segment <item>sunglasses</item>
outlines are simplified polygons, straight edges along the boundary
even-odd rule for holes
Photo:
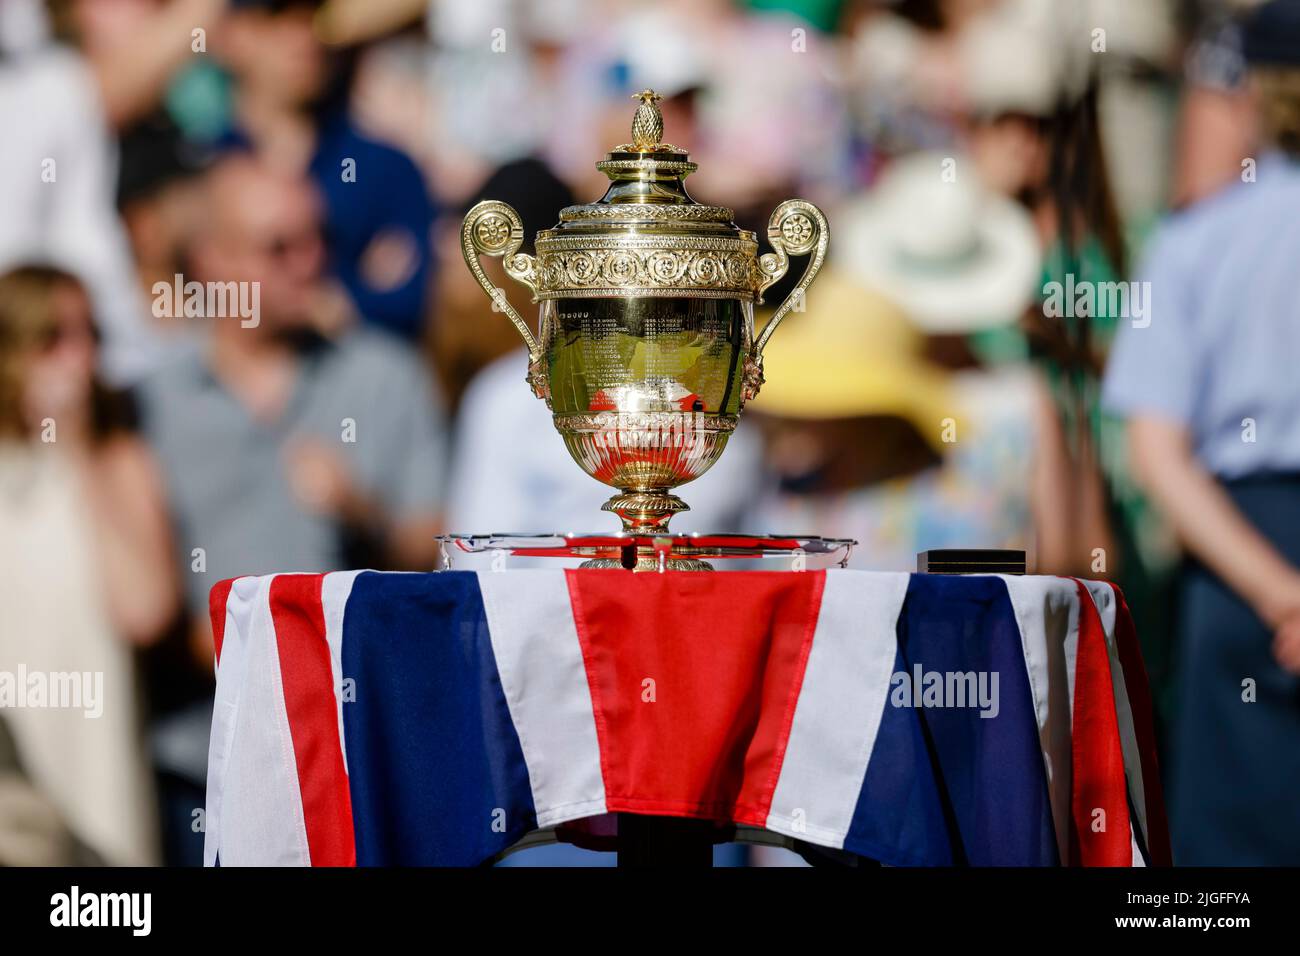
[[[258,245],[260,251],[277,260],[283,259],[293,253],[307,249],[313,249],[321,243],[322,239],[318,231],[311,229],[292,234],[276,235]]]
[[[96,348],[100,343],[100,335],[98,330],[92,323],[64,323],[52,322],[41,328],[37,333],[37,351],[47,355],[70,342],[89,340]]]

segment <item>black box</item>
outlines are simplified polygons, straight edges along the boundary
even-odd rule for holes
[[[941,574],[1026,574],[1026,553],[1022,550],[996,549],[937,549],[917,553],[917,570],[922,573]]]

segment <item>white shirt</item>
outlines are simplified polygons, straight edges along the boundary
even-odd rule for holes
[[[115,210],[116,155],[93,78],[77,54],[57,47],[0,61],[0,115],[4,124],[4,145],[0,152],[0,272],[23,264],[48,264],[71,271],[86,284],[103,338],[103,361],[106,378],[115,383],[132,382],[153,366],[159,350],[148,325],[148,306],[138,287],[127,236]]]

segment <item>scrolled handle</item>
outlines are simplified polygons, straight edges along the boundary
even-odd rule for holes
[[[535,257],[518,251],[524,239],[522,222],[517,212],[508,204],[493,200],[484,200],[470,209],[463,222],[461,234],[463,256],[468,267],[480,286],[492,301],[494,308],[506,314],[524,340],[529,352],[529,368],[528,379],[538,397],[547,398],[547,386],[540,347],[525,321],[512,306],[501,289],[492,284],[479,259],[480,255],[502,258],[507,275],[529,288],[536,303],[538,293]]]
[[[762,277],[758,290],[759,302],[764,291],[784,276],[789,266],[789,256],[812,255],[799,282],[773,314],[750,351],[745,368],[745,400],[756,396],[763,382],[762,351],[784,317],[801,301],[824,261],[829,241],[829,228],[825,216],[816,206],[803,200],[791,199],[783,202],[774,210],[769,220],[767,236],[774,251],[759,257],[759,267]]]

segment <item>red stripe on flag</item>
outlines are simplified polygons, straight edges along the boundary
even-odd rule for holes
[[[1117,600],[1116,643],[1132,712],[1140,756],[1146,815],[1146,842],[1151,864],[1155,866],[1172,866],[1172,856],[1157,756],[1153,704],[1145,667],[1131,614],[1121,591],[1116,585],[1110,584]]]
[[[638,574],[601,570],[570,570],[567,579],[591,693],[609,811],[707,818],[765,826],[784,754],[820,608],[825,573],[754,572]],[[738,575],[745,575],[745,601],[734,600]]]
[[[222,647],[226,617],[227,602],[235,579],[226,579],[217,583],[210,589],[209,600],[209,608],[213,640],[215,660],[219,664]]]
[[[271,583],[269,600],[278,648],[284,697],[294,750],[311,862],[315,866],[355,866],[355,847],[349,786],[341,749],[336,699],[322,603],[322,574],[308,575],[277,575]]]
[[[1130,866],[1132,862],[1131,838],[1122,750],[1105,632],[1090,593],[1083,583],[1074,578],[1078,590],[1079,616],[1073,712],[1070,864],[1086,866]],[[1105,812],[1102,821],[1094,817],[1097,809]],[[1098,822],[1105,822],[1102,831],[1093,829]]]

